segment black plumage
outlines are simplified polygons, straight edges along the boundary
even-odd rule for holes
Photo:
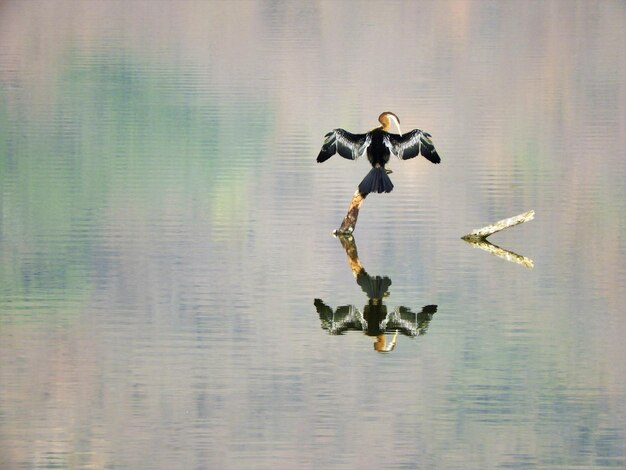
[[[318,163],[324,162],[336,153],[347,159],[354,160],[366,153],[372,168],[359,185],[359,191],[363,196],[373,192],[382,193],[392,191],[394,186],[388,175],[389,170],[385,168],[392,154],[403,160],[411,159],[420,154],[433,163],[440,163],[441,159],[437,152],[431,139],[431,135],[419,129],[415,129],[405,134],[395,134],[389,133],[390,123],[393,119],[399,130],[399,119],[392,113],[386,112],[379,115],[379,121],[383,125],[365,134],[354,134],[342,129],[336,129],[326,134],[324,142],[317,159]]]

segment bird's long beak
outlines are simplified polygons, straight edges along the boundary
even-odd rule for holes
[[[402,132],[400,128],[400,124],[399,121],[395,115],[390,113],[388,115],[394,123],[394,124],[396,127],[400,136],[402,136]]]

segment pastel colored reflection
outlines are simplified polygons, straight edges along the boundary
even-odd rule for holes
[[[465,468],[624,468],[626,464],[626,237],[626,8],[622,2],[300,2],[34,1],[0,2],[0,468]],[[357,258],[330,233],[340,225],[356,188],[371,166],[366,159],[315,161],[326,133],[336,128],[363,133],[375,127],[383,110],[397,114],[404,132],[417,127],[431,133],[442,163],[392,159],[394,192],[367,196],[354,235]],[[473,229],[534,209],[535,219],[491,236],[490,243],[533,262],[532,270],[469,245],[459,238]],[[352,325],[342,330],[329,328],[340,307],[353,308]]]

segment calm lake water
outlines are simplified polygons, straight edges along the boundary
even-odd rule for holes
[[[610,1],[405,2],[180,2],[4,1],[0,6],[0,468],[194,469],[261,468],[624,469],[626,460],[626,4]],[[391,162],[394,192],[366,198],[351,245],[332,238],[369,163],[335,157],[319,166],[315,161],[325,133],[338,126],[359,133],[375,127],[378,114],[394,110],[406,131],[416,127],[430,131],[443,162],[435,167],[423,158]],[[535,220],[492,236],[489,241],[526,259],[526,267],[483,251],[459,239],[472,229],[533,209]],[[367,273],[356,279],[351,268],[359,262]]]

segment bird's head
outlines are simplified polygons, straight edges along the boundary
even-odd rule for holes
[[[399,134],[402,135],[399,118],[393,113],[388,111],[381,114],[378,119],[382,126],[382,130],[388,132],[390,128],[392,121],[397,129]]]

